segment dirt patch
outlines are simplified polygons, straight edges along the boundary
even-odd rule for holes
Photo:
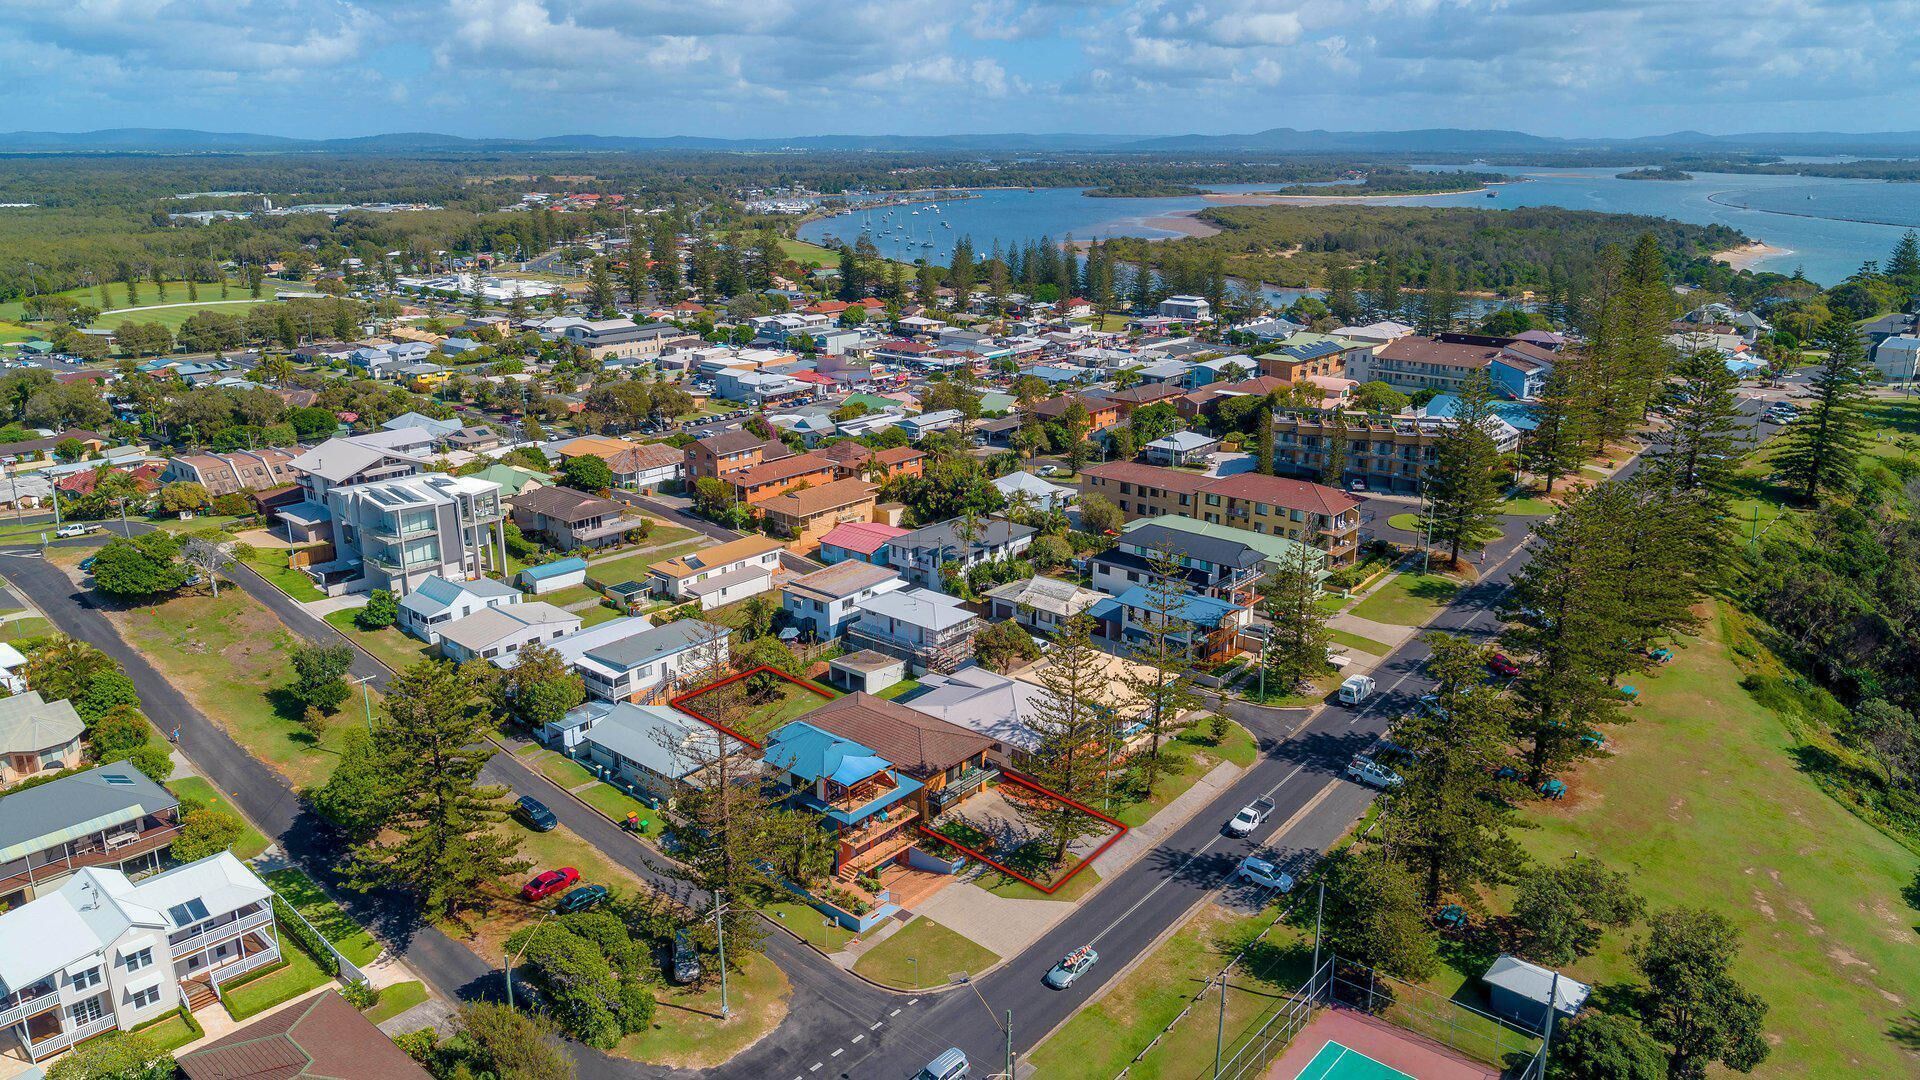
[[[1774,921],[1777,917],[1774,909],[1763,893],[1755,889],[1752,894],[1753,901],[1757,910],[1770,921]]]

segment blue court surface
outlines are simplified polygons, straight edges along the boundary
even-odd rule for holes
[[[1298,1080],[1416,1080],[1408,1074],[1401,1072],[1336,1042],[1328,1041],[1320,1049],[1298,1075]]]

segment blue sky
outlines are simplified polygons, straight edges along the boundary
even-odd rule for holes
[[[1127,0],[56,0],[0,0],[0,48],[9,60],[6,127],[63,130],[146,125],[324,137],[410,130],[521,137],[574,133],[725,136],[1051,131],[1157,134],[1304,128],[1504,127],[1552,135],[1635,135],[1677,131],[1920,129],[1920,49],[1912,48],[1920,0]]]

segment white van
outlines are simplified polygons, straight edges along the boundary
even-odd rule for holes
[[[1352,705],[1360,703],[1375,690],[1375,680],[1365,675],[1353,675],[1343,680],[1338,689],[1338,700],[1345,704]]]
[[[962,1051],[957,1048],[949,1048],[933,1060],[918,1073],[912,1080],[964,1080],[969,1075],[970,1063]]]

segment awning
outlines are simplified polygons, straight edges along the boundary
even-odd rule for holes
[[[145,812],[138,804],[109,812],[0,849],[0,863],[9,862],[43,850],[87,837],[125,823],[139,820]]]

